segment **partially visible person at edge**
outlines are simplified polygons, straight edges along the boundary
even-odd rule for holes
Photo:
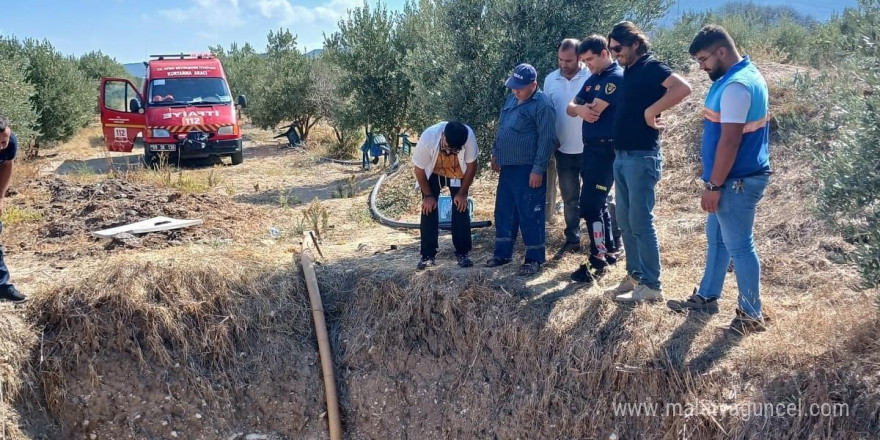
[[[555,111],[551,99],[538,86],[536,69],[528,64],[519,64],[504,84],[513,91],[501,109],[496,137],[492,148],[491,163],[492,169],[500,173],[496,194],[495,215],[496,237],[493,257],[485,263],[487,267],[497,267],[508,263],[512,260],[513,248],[519,231],[521,231],[525,250],[524,262],[517,273],[521,276],[534,275],[546,261],[545,246],[546,171],[550,157],[558,146],[555,123]]]
[[[561,197],[563,202],[565,226],[564,234],[565,242],[553,258],[561,258],[564,253],[581,251],[580,218],[581,178],[584,145],[582,139],[580,120],[567,116],[566,109],[568,104],[577,94],[581,86],[590,76],[590,72],[584,64],[579,61],[576,51],[581,41],[567,37],[558,45],[557,56],[559,68],[546,76],[543,91],[552,99],[556,112],[556,121],[555,126],[559,147],[555,152],[555,159]],[[547,209],[555,209],[552,205]],[[551,186],[554,182],[548,182]]]
[[[713,82],[705,99],[701,154],[705,189],[702,194],[701,207],[707,212],[706,231],[708,246],[704,275],[698,287],[687,300],[668,301],[669,308],[679,311],[702,311],[717,313],[729,261],[733,259],[738,290],[738,308],[729,328],[741,334],[765,330],[766,319],[763,315],[760,293],[760,262],[752,235],[757,205],[762,198],[771,174],[769,155],[768,88],[763,76],[747,55],[741,56],[729,34],[719,25],[707,25],[698,32],[688,50]]]
[[[616,302],[628,302],[653,301],[662,299],[661,270],[658,240],[654,224],[655,187],[662,175],[661,131],[665,128],[660,114],[678,104],[691,93],[691,87],[680,75],[676,74],[665,64],[652,55],[647,37],[636,25],[627,20],[614,25],[608,36],[608,45],[624,72],[613,129],[614,133],[615,159],[613,167],[617,220],[621,230],[626,254],[626,276],[614,290]]]
[[[5,196],[10,184],[14,166],[14,162],[18,151],[18,142],[17,137],[13,134],[8,121],[4,116],[0,116],[0,216],[5,211]],[[0,245],[0,300],[8,300],[16,303],[26,301],[27,297],[18,291],[14,285],[10,282],[10,273],[5,263],[2,245]],[[0,233],[2,233],[3,225],[0,220]]]
[[[623,79],[623,69],[611,59],[605,38],[598,35],[590,35],[579,45],[578,54],[593,74],[582,86],[577,95],[567,106],[568,118],[581,123],[584,149],[582,170],[583,184],[580,201],[580,216],[585,219],[590,236],[590,254],[588,264],[582,264],[570,277],[577,282],[592,283],[607,272],[609,265],[616,262],[617,247],[612,232],[611,217],[607,208],[607,199],[614,180],[613,174],[614,152],[614,123],[621,83]]]
[[[420,222],[421,258],[416,268],[421,270],[434,265],[438,247],[439,222],[438,199],[443,187],[448,187],[452,198],[451,219],[453,245],[459,267],[473,267],[469,254],[472,248],[471,227],[468,199],[469,188],[473,182],[477,169],[478,148],[473,129],[459,122],[451,121],[438,123],[423,130],[412,153],[412,161],[417,182],[422,194],[422,211]]]

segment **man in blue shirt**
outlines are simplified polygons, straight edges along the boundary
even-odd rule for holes
[[[611,230],[611,219],[607,206],[607,198],[613,182],[613,167],[614,157],[613,126],[618,92],[623,76],[623,69],[611,59],[605,37],[593,35],[586,38],[579,46],[578,53],[593,75],[585,81],[575,99],[568,105],[567,115],[582,118],[583,155],[582,172],[583,184],[580,201],[580,216],[585,219],[590,237],[590,248],[589,267],[583,263],[570,277],[575,281],[593,284],[594,280],[607,272],[608,265],[616,262],[615,254],[618,250]]]
[[[741,334],[765,330],[765,318],[762,313],[760,293],[760,263],[754,243],[753,228],[757,204],[762,198],[771,173],[769,157],[768,88],[764,78],[748,57],[739,54],[732,38],[721,26],[709,25],[701,29],[692,41],[689,51],[713,82],[707,94],[705,102],[701,153],[705,186],[700,206],[708,213],[706,228],[708,246],[705,271],[701,283],[690,298],[682,301],[668,301],[669,308],[678,311],[696,310],[717,313],[729,261],[733,259],[739,295],[736,316],[729,328]]]
[[[512,259],[513,247],[520,230],[526,253],[518,274],[524,276],[534,275],[545,261],[545,239],[546,171],[550,157],[558,146],[555,123],[555,110],[551,99],[538,87],[536,70],[530,64],[519,64],[505,83],[512,93],[501,109],[496,137],[492,148],[491,163],[492,169],[500,173],[496,194],[495,216],[496,236],[494,256],[486,262],[486,267],[496,267],[509,263]]]
[[[13,170],[14,160],[17,154],[18,148],[17,138],[12,132],[7,119],[0,115],[0,214],[3,213],[5,206],[5,196],[10,184]],[[14,302],[24,302],[27,298],[16,289],[14,285],[10,283],[10,277],[8,269],[4,261],[3,249],[0,246],[0,300],[6,300]],[[0,232],[2,232],[2,222],[0,222]]]

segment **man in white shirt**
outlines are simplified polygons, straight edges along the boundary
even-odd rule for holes
[[[576,252],[581,249],[580,230],[579,202],[581,187],[580,177],[582,165],[583,144],[582,133],[582,123],[580,119],[569,117],[566,113],[567,106],[575,97],[584,83],[591,75],[586,66],[578,60],[577,51],[580,41],[576,39],[563,39],[558,48],[558,69],[547,75],[544,84],[544,90],[552,99],[556,113],[556,129],[559,146],[555,155],[560,192],[564,205],[565,231],[565,243],[555,256],[558,260],[565,252]]]
[[[425,129],[421,134],[412,154],[415,175],[422,194],[422,214],[420,220],[421,258],[416,268],[421,270],[434,265],[438,246],[439,223],[438,198],[443,187],[448,187],[453,201],[451,213],[452,238],[459,267],[469,267],[474,266],[468,255],[472,248],[470,217],[468,202],[468,192],[477,171],[478,149],[475,134],[471,128],[459,122],[451,121],[439,123]]]

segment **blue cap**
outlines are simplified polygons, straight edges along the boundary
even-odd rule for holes
[[[523,63],[515,67],[511,75],[505,83],[506,87],[513,89],[521,89],[531,84],[536,81],[537,75],[536,69],[530,64]]]

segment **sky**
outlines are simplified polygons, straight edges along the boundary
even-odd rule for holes
[[[250,43],[259,50],[265,49],[268,31],[286,28],[298,36],[298,46],[306,51],[322,47],[324,32],[328,35],[337,29],[337,22],[346,15],[346,10],[363,5],[362,0],[77,0],[3,0],[0,35],[49,40],[61,53],[78,56],[97,49],[123,63],[142,62],[151,54],[205,52],[210,46],[219,44],[228,48],[231,43]],[[826,18],[832,8],[842,10],[844,6],[855,4],[857,0],[756,0],[755,3],[770,4],[788,3],[821,19]],[[721,4],[697,0],[679,0],[672,12]],[[389,9],[402,9],[405,0],[384,0]],[[368,0],[373,6],[377,0]]]
[[[94,50],[99,50],[122,63],[141,62],[150,54],[204,52],[211,46],[219,44],[227,48],[233,42],[243,43],[249,42],[260,50],[265,49],[268,31],[286,28],[298,35],[298,46],[307,50],[321,48],[323,41],[323,32],[329,34],[336,30],[338,21],[345,16],[348,9],[361,6],[364,0],[83,0],[4,0],[0,22],[0,35],[23,38],[48,39],[61,53],[78,56]],[[389,9],[401,9],[405,0],[386,0]]]

